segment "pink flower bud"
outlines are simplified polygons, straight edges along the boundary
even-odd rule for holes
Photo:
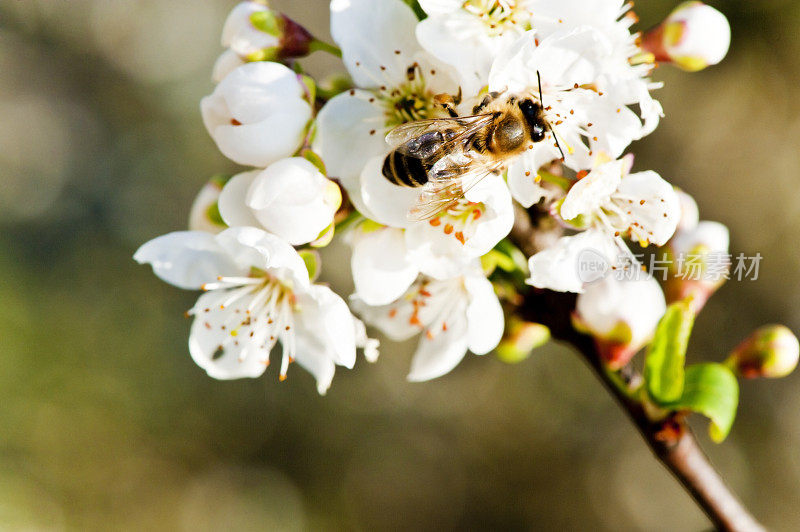
[[[726,55],[730,45],[731,33],[728,21],[724,15],[712,7],[698,1],[688,1],[678,6],[661,24],[650,30],[644,35],[641,46],[646,51],[652,53],[657,61],[671,63],[686,71],[698,71],[720,62]]]
[[[786,327],[782,325],[767,325],[758,329],[734,349],[726,363],[739,374],[746,378],[764,377],[769,378],[778,378],[788,376],[797,366],[800,355],[800,345],[796,336]]]

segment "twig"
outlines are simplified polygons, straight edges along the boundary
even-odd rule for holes
[[[575,306],[575,295],[542,290],[530,290],[520,311],[524,319],[541,323],[549,327],[554,338],[567,342],[574,346],[634,424],[653,453],[684,487],[717,528],[724,531],[750,532],[766,530],[754,518],[730,490],[701,449],[682,415],[674,414],[657,421],[652,421],[641,403],[623,392],[604,367],[593,340],[589,337],[578,332],[572,327],[570,315]]]

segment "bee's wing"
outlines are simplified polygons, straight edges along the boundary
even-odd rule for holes
[[[437,162],[429,173],[429,181],[423,188],[408,216],[410,221],[424,221],[432,218],[456,203],[472,188],[488,175],[499,172],[504,167],[504,161],[500,160],[492,161],[476,161],[465,154],[453,154],[444,157]]]
[[[411,122],[401,125],[390,131],[386,138],[387,143],[391,144],[398,151],[406,155],[426,160],[443,151],[447,152],[451,146],[457,145],[491,123],[494,118],[494,114],[484,114],[464,117],[435,119]]]

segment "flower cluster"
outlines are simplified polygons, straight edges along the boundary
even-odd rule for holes
[[[660,61],[695,70],[723,59],[730,36],[724,16],[697,1],[681,7],[661,25],[644,34],[631,30],[638,19],[623,0],[331,0],[331,32],[336,46],[321,42],[301,26],[261,2],[249,1],[235,7],[224,26],[222,43],[227,49],[214,67],[215,90],[200,103],[204,124],[223,155],[248,169],[229,178],[216,178],[203,188],[191,211],[190,231],[171,233],[144,244],[134,258],[151,265],[159,277],[181,288],[206,291],[188,313],[194,318],[189,343],[192,358],[214,378],[256,377],[265,372],[274,345],[281,344],[280,378],[294,360],[315,376],[320,394],[329,388],[335,366],[353,367],[359,347],[374,361],[377,341],[367,337],[363,320],[395,340],[420,337],[408,379],[429,380],[450,372],[470,352],[481,355],[496,349],[523,290],[545,289],[578,293],[574,326],[594,336],[611,366],[621,367],[649,340],[667,305],[659,282],[647,277],[628,282],[606,275],[587,276],[579,267],[592,253],[614,268],[640,268],[628,245],[692,248],[717,227],[697,220],[696,205],[654,171],[634,171],[629,145],[655,131],[664,112],[652,92],[662,86],[648,77]],[[386,177],[387,157],[399,147],[385,140],[398,126],[439,119],[441,124],[465,124],[485,106],[524,100],[537,103],[544,129],[514,153],[489,156],[490,130],[482,148],[468,135],[446,148],[431,146],[435,161],[416,162],[430,178],[424,187],[402,187]],[[327,245],[341,234],[352,250],[351,266],[355,290],[348,303],[328,287],[314,282],[321,262],[316,250]],[[340,56],[348,77],[318,83],[303,70],[302,58],[318,50]],[[508,237],[522,218],[531,226],[532,251]],[[426,197],[437,210],[424,217],[410,216]],[[716,287],[674,286],[669,290],[703,295]],[[443,203],[431,199],[437,194],[450,194]]]

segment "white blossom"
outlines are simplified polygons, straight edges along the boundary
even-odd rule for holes
[[[480,272],[470,272],[465,275],[445,280],[436,280],[424,276],[417,279],[405,293],[393,303],[381,306],[368,306],[356,299],[356,307],[366,322],[377,327],[393,340],[404,340],[422,332],[408,377],[409,381],[424,381],[439,377],[451,371],[463,358],[468,350],[479,355],[487,353],[496,347],[502,337],[504,326],[504,315],[492,285]]]
[[[351,368],[355,361],[357,326],[345,302],[327,287],[311,283],[304,261],[291,246],[275,236],[254,227],[230,228],[217,235],[196,231],[170,233],[144,244],[133,257],[139,262],[151,264],[155,273],[166,282],[185,289],[206,291],[189,312],[194,318],[188,343],[192,359],[212,377],[220,380],[262,376],[269,364],[269,353],[278,341],[282,346],[280,377],[285,378],[290,362],[295,360],[316,378],[318,390],[322,395],[329,387],[337,364]]]
[[[311,163],[304,158],[294,157],[275,162],[262,171],[249,171],[234,176],[225,187],[219,199],[219,210],[223,220],[230,226],[260,226],[294,245],[302,245],[316,240],[333,222],[334,216],[341,204],[341,191],[335,183],[327,178]]]
[[[583,26],[569,32],[556,33],[538,43],[534,31],[526,32],[513,46],[506,48],[494,63],[489,78],[489,89],[493,91],[526,94],[539,98],[538,83],[541,79],[546,118],[551,125],[564,152],[566,165],[576,171],[591,168],[594,154],[604,152],[614,158],[619,157],[631,142],[641,137],[647,127],[627,105],[644,102],[645,90],[638,100],[622,91],[604,89],[603,85],[607,83],[607,65],[614,53],[613,45],[601,31],[587,26]],[[538,169],[562,156],[550,131],[543,142],[536,143],[510,164],[509,179],[535,180]]]
[[[613,268],[626,267],[631,254],[619,238],[609,239],[605,233],[598,229],[590,229],[576,235],[560,237],[552,246],[535,254],[529,258],[530,277],[525,282],[537,288],[566,292],[582,293],[587,281],[596,280],[598,275],[605,275]]]
[[[326,103],[317,117],[313,148],[324,160],[329,174],[340,180],[361,211],[359,178],[366,164],[372,158],[387,154],[390,148],[384,141],[386,134],[396,126],[406,122],[440,116],[441,110],[435,104],[433,97],[442,93],[456,94],[458,89],[453,77],[422,50],[413,35],[417,20],[412,10],[400,0],[332,0],[331,5],[331,29],[333,37],[342,50],[344,63],[357,88],[336,96]]]
[[[382,159],[376,158],[367,164],[362,177],[362,198],[367,211],[375,221],[393,227],[405,229],[405,244],[412,261],[428,274],[438,278],[445,278],[454,276],[473,260],[487,253],[501,240],[507,236],[513,226],[514,216],[512,198],[501,176],[487,176],[467,191],[464,197],[429,220],[423,221],[409,220],[408,213],[413,207],[419,194],[418,190],[400,187],[389,183],[381,173]]]
[[[673,187],[653,171],[629,173],[632,158],[602,163],[571,187],[560,209],[561,218],[568,221],[582,217],[582,223],[596,226],[615,236],[625,235],[645,246],[651,243],[660,246],[666,243],[673,235],[681,216],[680,201]]]
[[[265,167],[280,159],[292,156],[302,146],[313,110],[307,100],[306,89],[294,72],[279,63],[265,62],[254,62],[245,64],[235,69],[222,80],[211,95],[202,99],[201,108],[204,124],[222,153],[239,164],[261,167]]]

